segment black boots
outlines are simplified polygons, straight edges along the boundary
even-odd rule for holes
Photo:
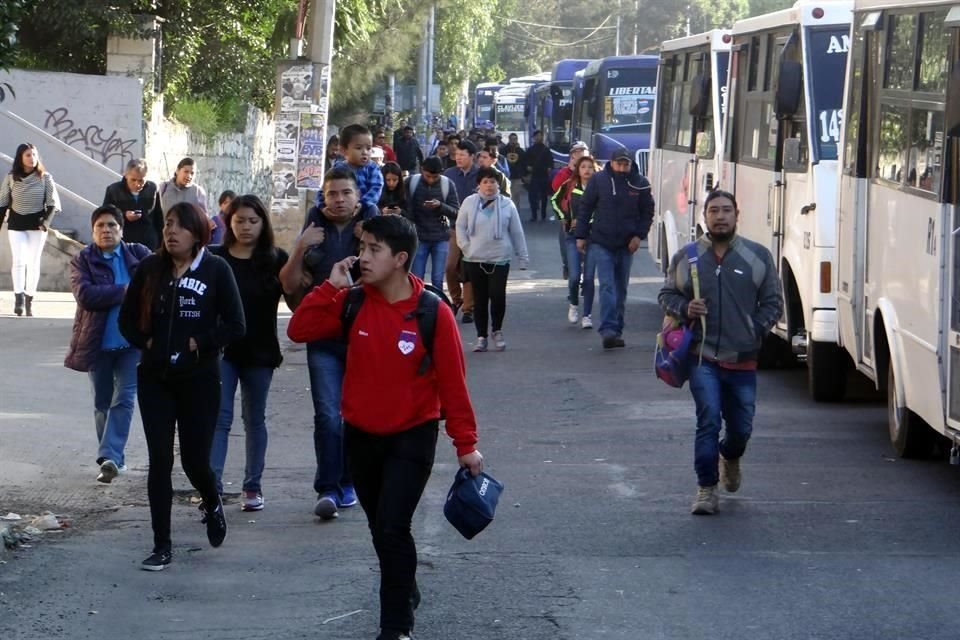
[[[15,302],[14,313],[18,316],[22,316],[24,311],[24,302],[25,294],[21,293],[17,293],[15,296]]]
[[[24,294],[25,304],[25,313],[27,317],[33,317],[32,306],[33,296],[28,295]]]

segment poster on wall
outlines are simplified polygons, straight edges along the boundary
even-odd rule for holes
[[[299,113],[281,113],[277,122],[276,143],[277,147],[276,156],[276,160],[280,162],[296,163],[299,126]]]
[[[295,111],[301,109],[309,109],[312,102],[313,67],[309,64],[298,64],[283,69],[280,74],[280,84],[279,91],[281,111]]]
[[[326,118],[324,113],[301,113],[299,125],[300,130],[297,166],[297,186],[301,188],[317,189],[321,188],[324,165]]]

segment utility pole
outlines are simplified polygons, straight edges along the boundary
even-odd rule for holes
[[[616,34],[615,55],[618,56],[620,55],[621,27],[622,23],[622,0],[618,0],[618,4],[616,26]]]
[[[634,56],[638,55],[638,46],[639,24],[639,0],[634,0],[633,32],[633,43],[632,52]]]
[[[425,20],[423,40],[419,52],[418,77],[416,113],[421,125],[429,122],[432,109],[432,94],[431,96],[433,73],[434,36],[436,6],[432,5]]]
[[[336,0],[312,0],[309,44],[309,58],[314,63],[313,102],[319,104],[322,97],[326,99],[333,54],[335,13]],[[319,78],[327,78],[326,82],[321,82]]]

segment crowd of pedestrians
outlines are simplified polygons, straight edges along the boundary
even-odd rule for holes
[[[473,353],[506,350],[507,285],[512,264],[526,270],[530,259],[516,196],[523,186],[529,197],[530,223],[556,219],[570,325],[597,329],[605,351],[624,347],[626,298],[633,257],[651,226],[654,205],[650,185],[625,150],[616,152],[602,168],[582,141],[572,144],[568,165],[553,172],[553,155],[538,132],[530,149],[477,132],[437,134],[426,157],[409,126],[399,129],[389,146],[384,131],[352,123],[330,140],[322,186],[289,253],[276,243],[267,206],[255,195],[223,191],[216,214],[207,215],[205,191],[195,182],[197,163],[184,157],[171,178],[158,185],[148,180],[145,161],[130,160],[120,181],[106,187],[104,203],[91,214],[92,241],[70,263],[70,278],[77,309],[65,366],[88,374],[93,394],[99,482],[110,483],[126,469],[125,451],[136,398],[139,403],[149,454],[148,490],[154,545],[142,568],[161,571],[172,563],[171,508],[175,434],[184,471],[201,498],[200,512],[212,547],[221,546],[228,531],[223,499],[225,465],[238,388],[246,452],[240,509],[262,511],[268,440],[267,409],[272,376],[282,361],[277,318],[281,298],[294,313],[286,331],[292,341],[305,343],[313,412],[315,516],[327,521],[359,503],[367,518],[381,569],[381,640],[409,638],[419,598],[411,520],[432,468],[439,424],[444,419],[460,465],[477,475],[483,467],[475,420],[466,387],[464,356],[455,316],[476,329]],[[756,392],[756,361],[760,342],[780,315],[783,304],[771,256],[762,246],[736,235],[737,207],[734,195],[716,190],[706,200],[707,234],[695,245],[703,269],[714,274],[695,289],[686,253],[674,256],[659,300],[668,315],[702,329],[694,341],[704,361],[691,372],[690,387],[697,405],[695,514],[713,514],[719,507],[717,484],[736,492],[742,479],[739,463],[750,437]],[[50,223],[60,208],[56,185],[33,144],[18,146],[12,170],[0,185],[0,221],[8,219],[16,314],[32,315],[42,249]],[[594,321],[595,280],[599,281],[599,320]]]

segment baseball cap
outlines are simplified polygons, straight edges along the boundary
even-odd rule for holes
[[[588,145],[584,142],[578,140],[573,143],[570,149],[571,152],[578,150],[582,150],[589,151]]]
[[[476,476],[472,475],[468,469],[460,468],[456,474],[444,505],[444,516],[466,539],[472,539],[492,522],[500,495],[503,490],[503,485],[488,474],[482,472]]]
[[[632,160],[631,156],[628,150],[624,148],[620,148],[613,152],[611,156],[611,161],[621,160],[624,159],[628,160]]]

